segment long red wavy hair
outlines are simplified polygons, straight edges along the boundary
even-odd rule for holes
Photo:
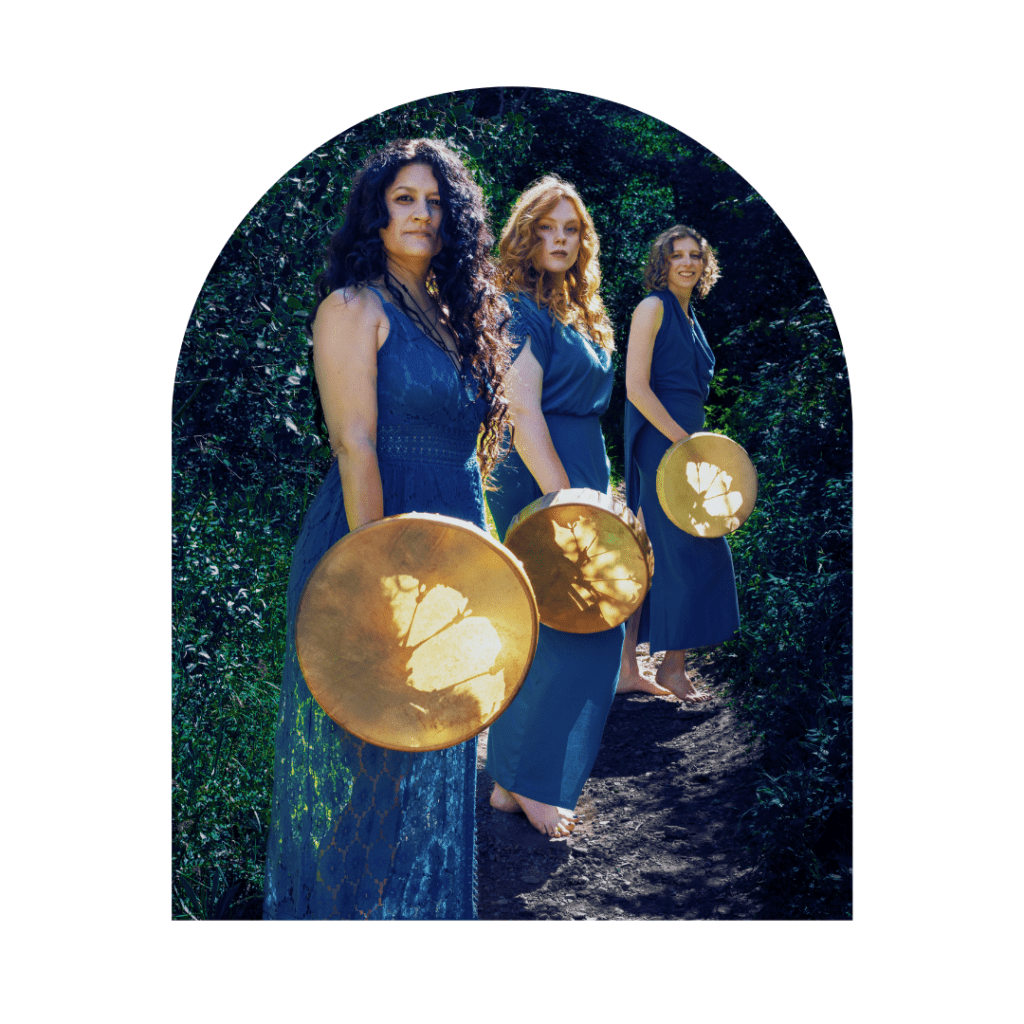
[[[498,284],[506,294],[526,293],[540,306],[550,309],[558,320],[581,331],[607,352],[615,350],[613,330],[599,294],[601,276],[599,262],[600,242],[592,219],[573,185],[552,174],[540,178],[519,196],[501,233],[499,251]],[[562,288],[556,288],[549,272],[537,270],[533,260],[544,245],[536,229],[537,222],[552,211],[563,198],[573,204],[581,224],[579,253],[575,264],[566,274]]]

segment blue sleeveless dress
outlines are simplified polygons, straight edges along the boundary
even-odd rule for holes
[[[591,634],[571,634],[540,625],[536,655],[522,688],[505,713],[489,727],[486,770],[507,790],[549,804],[573,809],[595,762],[605,722],[616,690],[625,626]],[[542,409],[556,451],[572,485],[608,492],[610,470],[599,417],[609,406],[613,378],[611,355],[588,342],[577,330],[560,323],[523,294],[510,302],[513,312],[512,332],[518,353],[529,336],[532,353],[543,368]],[[494,523],[503,540],[513,516],[542,493],[517,452],[513,452],[491,475],[499,490],[487,492],[487,501]]]
[[[627,401],[625,416],[625,455],[627,503],[633,512],[642,506],[646,529],[655,555],[655,569],[651,588],[643,606],[638,642],[649,641],[651,653],[714,645],[733,637],[739,627],[739,611],[731,552],[726,538],[696,538],[672,524],[662,509],[656,490],[656,477],[659,461],[670,446],[669,439],[653,426],[631,402]],[[663,320],[654,342],[650,382],[652,390],[680,426],[690,434],[701,430],[705,422],[704,403],[708,395],[716,361],[695,316],[692,329],[675,296],[668,290],[652,293],[663,302]]]
[[[475,805],[476,739],[439,751],[414,753],[385,750],[352,736],[325,715],[307,687],[296,657],[295,622],[301,590],[318,561],[348,530],[338,469],[335,460],[306,514],[294,552],[289,582],[286,650],[276,738],[274,787],[263,915],[268,919],[466,919],[476,917]],[[384,302],[391,332],[377,355],[377,453],[383,489],[384,516],[413,511],[447,514],[485,528],[483,496],[475,446],[486,407],[462,381],[448,357],[394,305]]]

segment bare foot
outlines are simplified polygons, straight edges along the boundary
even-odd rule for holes
[[[522,810],[512,794],[498,783],[496,781],[490,797],[490,803],[492,807],[500,811],[511,813],[521,813]]]
[[[632,671],[620,672],[616,693],[639,692],[662,696],[672,696],[671,691],[642,674],[634,661]]]
[[[712,700],[712,694],[698,692],[687,674],[671,677],[663,676],[659,670],[657,677],[658,682],[664,684],[669,691],[683,702],[689,704],[698,704]]]
[[[574,811],[542,803],[509,791],[496,782],[490,798],[490,805],[498,810],[511,813],[520,812],[525,813],[532,826],[544,834],[553,837],[568,836],[576,826],[576,816]]]
[[[636,656],[637,640],[641,614],[639,610],[630,617],[627,623],[620,665],[620,670],[616,693],[639,692],[662,696],[671,696],[669,691],[641,673]],[[640,523],[644,522],[640,513]]]
[[[683,702],[689,704],[699,704],[713,699],[711,694],[698,692],[685,669],[678,664],[678,659],[672,658],[667,654],[665,660],[658,669],[656,675],[657,682],[666,688]]]

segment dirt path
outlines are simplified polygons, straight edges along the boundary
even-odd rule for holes
[[[523,816],[494,811],[487,802],[493,784],[483,765],[487,741],[481,736],[477,792],[479,918],[484,919],[744,919],[758,918],[761,908],[752,858],[735,837],[737,820],[750,803],[758,774],[735,719],[720,696],[702,706],[688,706],[674,699],[631,694],[615,697],[595,767],[577,806],[584,819],[570,838],[552,842],[533,829]],[[656,663],[646,657],[644,665],[649,672]]]

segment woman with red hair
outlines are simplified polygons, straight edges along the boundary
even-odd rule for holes
[[[608,493],[610,470],[599,419],[611,399],[613,334],[600,297],[599,240],[591,218],[573,185],[549,174],[519,196],[501,236],[498,279],[512,307],[513,365],[505,382],[516,448],[491,476],[498,488],[486,495],[498,533],[503,539],[514,516],[532,501],[549,492],[580,486]],[[624,632],[623,626],[592,634],[566,633],[542,625],[532,669],[515,700],[489,730],[487,768],[495,782],[490,804],[500,811],[525,812],[533,827],[550,836],[565,836],[574,828],[576,802],[593,766],[616,686]]]

